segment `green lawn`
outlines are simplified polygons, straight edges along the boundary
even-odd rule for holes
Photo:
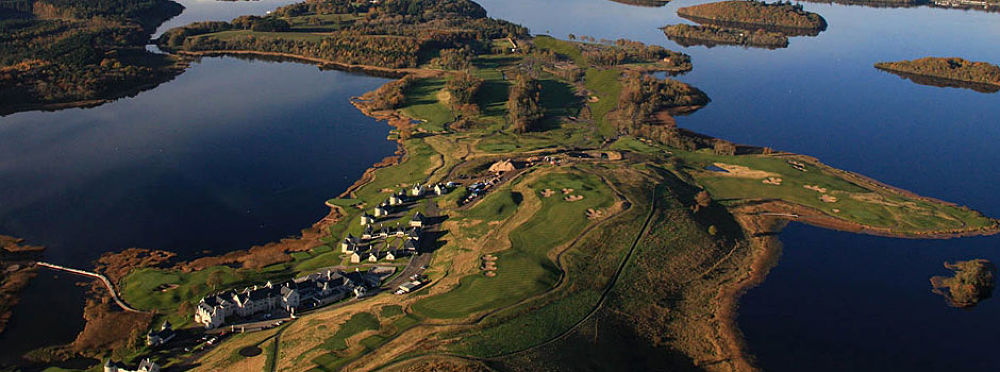
[[[419,127],[429,131],[439,131],[444,130],[444,125],[451,122],[455,119],[451,109],[445,104],[438,99],[438,95],[445,86],[445,79],[428,78],[417,80],[404,91],[405,101],[401,110],[407,115],[424,121]]]
[[[561,40],[559,40],[549,36],[536,36],[534,39],[535,46],[541,49],[550,50],[560,55],[573,61],[578,67],[586,67],[587,65],[585,60],[578,46],[572,42]]]
[[[600,133],[606,137],[613,136],[616,131],[613,125],[606,120],[606,115],[617,107],[618,101],[622,88],[619,81],[620,73],[618,70],[612,69],[603,70],[594,68],[590,68],[586,70],[585,79],[585,87],[597,97],[599,101],[589,103],[593,119],[598,126]]]
[[[422,315],[435,318],[461,318],[477,312],[507,306],[552,287],[559,276],[558,268],[547,256],[548,252],[578,235],[590,222],[585,215],[586,209],[606,207],[612,200],[612,192],[595,176],[580,172],[567,173],[554,173],[544,176],[530,186],[536,193],[547,188],[557,190],[557,194],[547,198],[540,197],[542,206],[531,219],[514,229],[509,236],[513,245],[510,249],[497,254],[498,276],[491,278],[476,274],[462,278],[458,287],[449,292],[423,299],[412,307]],[[584,196],[583,200],[572,202],[563,201],[562,188],[574,188],[574,194]]]

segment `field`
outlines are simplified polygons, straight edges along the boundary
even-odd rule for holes
[[[441,102],[439,98],[439,94],[444,89],[445,83],[445,79],[430,78],[418,80],[405,90],[404,93],[406,100],[401,111],[410,117],[419,118],[424,122],[419,127],[429,131],[444,131],[444,125],[454,121],[454,116],[451,110],[445,102]]]
[[[549,252],[576,236],[590,223],[585,214],[587,208],[601,208],[609,206],[613,198],[610,190],[595,176],[580,172],[553,172],[540,177],[526,186],[532,194],[524,196],[525,203],[540,204],[538,210],[510,232],[510,249],[497,253],[497,276],[490,278],[477,273],[461,279],[459,287],[446,293],[421,300],[413,306],[414,310],[423,315],[434,318],[462,318],[481,311],[507,306],[551,288],[559,277],[559,270],[549,257]],[[564,188],[574,188],[573,194],[583,196],[582,201],[566,202],[562,193],[547,198],[540,195],[544,189],[560,190]],[[516,214],[509,220],[519,219]]]

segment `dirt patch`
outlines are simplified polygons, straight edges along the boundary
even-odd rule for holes
[[[774,177],[768,177],[768,178],[762,181],[762,183],[771,185],[780,186],[783,182],[782,178]]]
[[[837,197],[830,195],[825,194],[820,196],[820,200],[826,203],[834,203],[838,201]]]
[[[548,198],[555,194],[555,191],[552,190],[547,188],[541,192],[541,195],[546,198]]]
[[[579,201],[584,199],[584,196],[580,195],[569,195],[564,198],[565,201],[570,202],[574,202]]]

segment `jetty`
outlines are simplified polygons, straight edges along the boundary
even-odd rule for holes
[[[120,308],[126,311],[138,313],[147,313],[131,306],[122,299],[111,281],[104,275],[99,273],[82,270],[45,262],[37,262],[36,265],[56,270],[63,271],[79,275],[99,279],[109,291],[112,298]]]

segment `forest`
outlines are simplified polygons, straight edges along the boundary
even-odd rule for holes
[[[781,33],[762,30],[745,30],[707,25],[697,25],[677,24],[664,27],[663,31],[668,38],[684,46],[699,45],[705,45],[712,46],[717,44],[736,45],[770,48],[784,48],[788,46],[788,37]]]
[[[183,9],[180,5],[167,0],[40,0],[33,4],[33,13],[11,10],[0,19],[0,114],[13,112],[23,107],[115,98],[139,87],[168,79],[176,73],[171,59],[144,51],[144,45],[150,31],[162,21],[179,13]]]

